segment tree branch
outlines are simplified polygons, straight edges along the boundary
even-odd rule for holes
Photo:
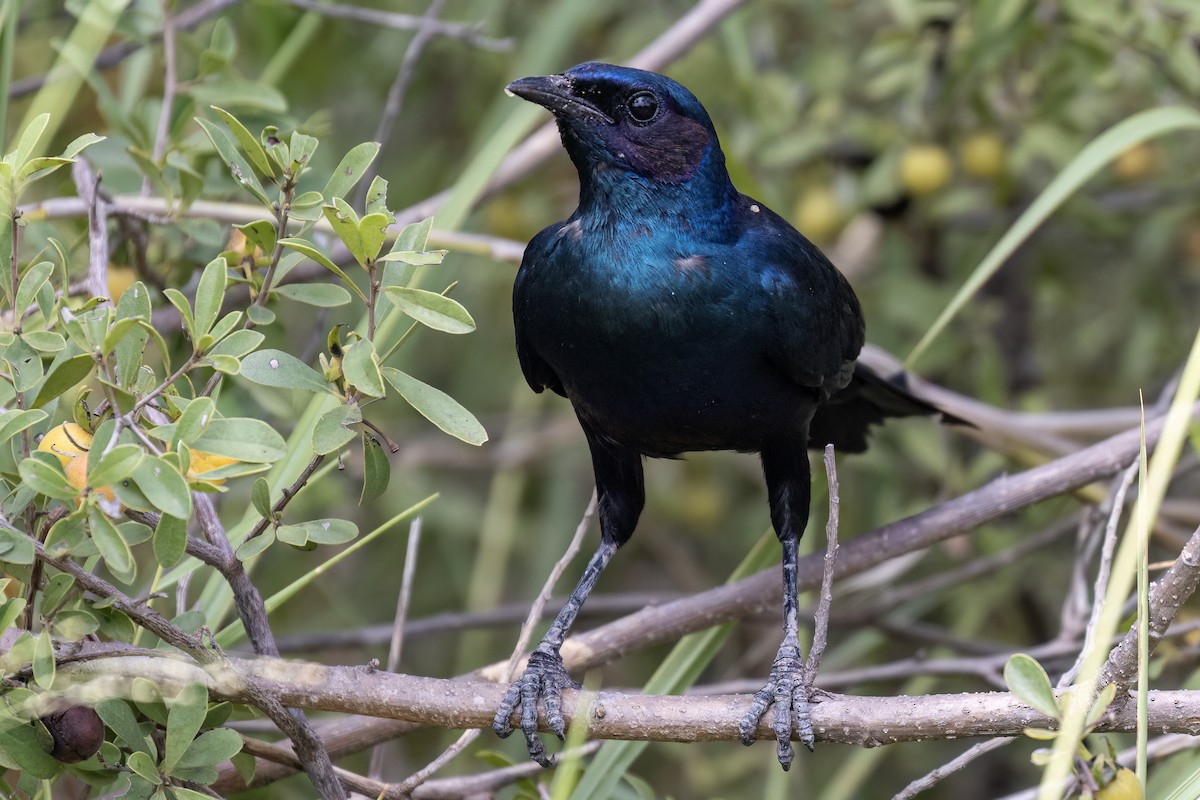
[[[438,679],[343,667],[262,658],[229,660],[233,675],[245,677],[267,689],[285,705],[307,709],[372,715],[450,729],[488,727],[506,687],[481,681]],[[862,746],[973,736],[1016,736],[1028,727],[1053,727],[1053,720],[1029,708],[1007,691],[891,697],[830,695],[812,707],[812,719],[818,740]],[[737,741],[737,723],[751,701],[748,695],[662,696],[568,690],[564,694],[564,717],[570,720],[579,708],[592,706],[587,733],[592,738],[674,742]],[[64,685],[86,693],[86,682],[101,679],[106,692],[128,690],[137,676],[152,680],[168,693],[193,682],[205,682],[213,696],[234,702],[251,701],[244,684],[215,677],[198,665],[148,653],[62,664],[57,673]],[[1200,691],[1151,691],[1149,725],[1155,732],[1200,734]],[[1134,709],[1119,709],[1100,724],[1099,731],[1128,731],[1136,725]],[[759,723],[759,736],[774,741],[769,714]]]

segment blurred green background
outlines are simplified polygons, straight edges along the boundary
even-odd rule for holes
[[[736,11],[663,70],[695,92],[714,118],[737,187],[791,219],[846,270],[864,305],[869,340],[903,359],[1014,218],[1091,139],[1134,112],[1166,104],[1194,105],[1200,95],[1200,7],[1190,0],[1031,0],[820,2],[762,0]],[[1130,150],[1065,204],[1007,264],[914,367],[923,377],[1005,409],[1066,411],[1136,405],[1140,390],[1153,400],[1179,367],[1200,320],[1200,139],[1176,134]],[[399,401],[371,416],[398,443],[389,493],[365,509],[357,506],[359,463],[326,475],[295,502],[299,514],[353,518],[366,531],[434,491],[441,496],[426,512],[410,617],[479,610],[531,601],[575,528],[591,490],[590,461],[565,399],[532,395],[521,378],[511,344],[510,288],[516,265],[452,251],[444,265],[428,268],[427,289],[459,280],[455,295],[475,316],[478,332],[461,338],[418,333],[401,368],[451,394],[479,416],[493,439],[479,450],[449,439]],[[589,60],[625,61],[675,23],[692,5],[674,0],[517,2],[448,1],[439,15],[510,43],[499,51],[436,35],[421,54],[378,165],[399,210],[452,186],[465,197],[496,168],[506,142],[548,119],[502,93],[508,80]],[[328,171],[351,145],[371,138],[412,33],[352,20],[320,17],[275,0],[246,0],[178,34],[179,96],[170,145],[205,164],[203,198],[242,202],[227,174],[202,158],[206,143],[192,119],[215,103],[237,113],[252,132],[268,124],[321,136],[318,171]],[[826,674],[918,656],[930,658],[1031,647],[1054,636],[1074,557],[1071,533],[995,574],[881,609],[871,602],[887,583],[906,584],[1009,547],[1076,511],[1078,503],[1063,498],[1026,511],[837,592]],[[647,463],[647,507],[636,535],[603,578],[597,596],[683,595],[718,585],[770,524],[758,464],[750,455],[702,454],[683,461]],[[824,744],[780,774],[770,747],[651,745],[631,769],[660,797],[886,797],[966,748],[963,742],[931,742],[867,750]],[[841,460],[842,536],[849,537],[968,490],[1021,464],[925,421],[882,429],[868,455]],[[63,116],[56,143],[93,130],[110,138],[87,152],[111,193],[137,192],[144,180],[127,147],[150,148],[162,98],[161,4],[132,0],[108,42],[144,44],[118,63],[93,69]],[[271,618],[280,639],[391,624],[404,556],[405,533],[398,529],[331,570]],[[522,242],[573,210],[578,184],[562,152],[462,215],[460,228]],[[507,657],[520,624],[415,635],[407,639],[401,671],[446,677]],[[228,224],[196,219],[147,229],[145,278],[183,288],[228,239]],[[46,72],[84,3],[23,3],[13,54],[13,86]],[[1036,783],[1028,741],[992,753],[928,793],[929,798],[995,797]],[[778,611],[740,624],[700,683],[764,677],[778,641]],[[313,357],[332,324],[356,322],[358,311],[278,307],[284,330],[266,343]],[[976,675],[923,676],[916,665],[903,678],[838,689],[878,694],[988,690],[996,685]],[[398,780],[423,765],[458,734],[424,730],[388,746],[384,778]],[[304,399],[237,382],[221,400],[242,414],[265,413],[286,428]],[[275,547],[253,573],[265,596],[283,587],[328,556]],[[629,655],[596,677],[605,687],[641,686],[667,649],[662,647]],[[387,656],[382,644],[291,651],[287,654],[349,665]],[[86,265],[86,222],[65,219],[29,236],[60,235]],[[248,504],[248,479],[220,499],[221,512],[236,520]],[[1195,660],[1180,642],[1169,680],[1185,681]],[[10,138],[32,97],[16,91],[7,109]],[[488,733],[476,747],[522,759],[520,743],[495,741]],[[357,5],[421,15],[425,3],[362,2]],[[308,789],[295,778],[258,796],[291,797]],[[75,194],[66,174],[41,190],[48,196]],[[229,54],[225,65],[204,73],[215,41]],[[824,487],[816,486],[813,529],[824,523]],[[450,771],[481,771],[485,763],[468,753]],[[118,235],[114,264],[136,261]],[[582,556],[562,580],[561,594],[578,578]]]

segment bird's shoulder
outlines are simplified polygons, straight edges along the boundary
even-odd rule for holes
[[[851,377],[855,360],[864,342],[864,324],[860,304],[848,281],[819,248],[776,213],[749,197],[741,196],[737,205],[740,233],[737,245],[744,268],[749,270],[762,295],[772,337],[771,359],[795,381],[830,394],[843,387]]]

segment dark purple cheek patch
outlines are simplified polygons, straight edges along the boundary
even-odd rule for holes
[[[691,178],[703,160],[709,145],[709,132],[703,125],[691,119],[676,116],[667,124],[655,125],[646,131],[644,137],[630,142],[628,156],[633,167],[641,174],[654,180],[674,184],[682,183]]]

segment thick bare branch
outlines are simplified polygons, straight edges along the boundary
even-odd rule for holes
[[[417,677],[370,670],[267,659],[229,659],[233,676],[246,676],[288,705],[307,709],[377,715],[449,729],[477,728],[489,725],[506,687],[485,682]],[[1054,721],[1025,706],[1007,691],[899,697],[830,696],[813,706],[812,717],[818,740],[863,746],[974,736],[1018,735],[1027,727],[1051,727]],[[587,732],[591,738],[681,742],[738,740],[737,723],[751,700],[748,695],[660,696],[569,690],[564,695],[564,716],[569,720],[578,708],[592,706]],[[196,665],[157,655],[131,655],[61,665],[57,675],[67,686],[100,679],[109,693],[131,687],[134,677],[146,677],[170,692],[191,682],[206,681],[213,696],[244,703],[248,698],[243,687]],[[1155,732],[1200,733],[1200,691],[1156,691],[1150,693],[1149,725]],[[1131,730],[1136,723],[1133,709],[1119,710],[1101,724],[1101,730]],[[770,740],[773,734],[769,714],[760,724],[759,735]]]

